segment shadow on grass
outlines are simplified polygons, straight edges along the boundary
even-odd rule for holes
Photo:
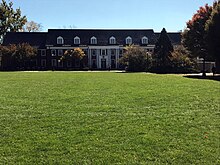
[[[196,79],[207,80],[211,80],[220,81],[220,75],[214,75],[216,76],[210,75],[205,76],[199,75],[187,75],[183,77]]]

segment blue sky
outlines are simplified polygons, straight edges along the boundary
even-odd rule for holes
[[[186,25],[186,21],[188,21],[200,6],[204,6],[207,2],[210,6],[214,0],[144,0],[11,0],[14,4],[14,8],[20,7],[22,11],[22,14],[26,15],[28,19],[42,24],[44,32],[49,28],[62,28],[71,26],[75,26],[77,28],[127,28],[154,29],[154,31],[159,32],[164,27],[171,32],[176,32],[180,30],[183,30]]]

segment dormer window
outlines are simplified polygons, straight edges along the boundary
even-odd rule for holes
[[[132,39],[129,35],[126,39],[126,44],[128,44],[128,45],[132,44]]]
[[[148,44],[148,39],[145,35],[143,38],[142,36],[142,44]]]
[[[114,38],[113,36],[109,38],[109,44],[116,44],[116,41],[115,36]]]
[[[74,39],[74,43],[75,45],[79,45],[80,43],[80,39],[77,35]]]
[[[97,44],[97,38],[93,36],[91,39],[90,43],[93,44]]]
[[[57,44],[64,44],[64,40],[63,37],[59,36],[57,39]]]

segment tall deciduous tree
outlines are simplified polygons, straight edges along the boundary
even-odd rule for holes
[[[42,30],[42,25],[33,21],[30,21],[26,22],[25,26],[23,28],[24,31],[31,32],[37,32]]]
[[[170,63],[169,56],[170,56],[172,51],[173,51],[173,47],[168,35],[165,28],[162,29],[162,30],[159,38],[155,45],[155,50],[154,54],[156,58],[157,64],[160,67],[164,67],[169,66],[169,61]]]
[[[20,8],[14,10],[13,8],[13,4],[11,1],[8,5],[5,0],[2,0],[1,4],[0,5],[0,43],[2,43],[4,35],[7,33],[5,32],[11,32],[9,31],[15,32],[21,30],[24,25],[27,21],[26,16],[23,16],[22,17]]]
[[[211,54],[216,61],[217,70],[220,74],[220,0],[219,0],[215,2],[214,1],[213,8],[210,19],[206,22],[207,40],[208,50],[209,54]]]
[[[12,68],[21,67],[25,67],[25,62],[27,62],[36,57],[37,53],[37,49],[31,46],[27,43],[22,43],[17,45],[13,44],[6,46],[0,46],[0,51],[2,54],[2,59],[3,67]]]
[[[192,56],[197,57],[203,58],[203,76],[205,76],[205,61],[207,60],[211,60],[211,59],[208,52],[207,39],[207,34],[205,28],[206,23],[209,18],[210,18],[212,11],[212,6],[208,6],[208,4],[207,3],[204,7],[200,7],[196,14],[193,15],[192,19],[187,22],[187,27],[182,34],[182,42],[185,47],[191,52]]]
[[[198,12],[193,15],[192,19],[187,22],[187,27],[182,34],[182,42],[185,47],[190,51],[192,55],[196,57],[207,58],[208,53],[207,52],[207,47],[206,36],[205,25],[210,16],[212,11],[212,7],[207,4],[203,7],[201,7],[196,11]]]

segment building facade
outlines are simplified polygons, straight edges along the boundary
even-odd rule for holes
[[[84,67],[90,69],[105,69],[109,68],[114,69],[121,69],[122,67],[119,62],[119,60],[123,55],[124,50],[127,45],[137,45],[145,49],[149,54],[154,52],[155,43],[160,34],[161,33],[156,33],[151,29],[134,29],[130,30],[126,29],[49,29],[48,32],[13,32],[7,33],[3,41],[3,45],[15,44],[24,43],[28,43],[32,46],[37,48],[38,52],[37,57],[31,66],[40,69],[75,69],[80,68],[80,60],[68,61],[61,61],[60,59],[66,50],[77,48],[81,48],[85,52],[86,56],[84,60]],[[180,44],[180,33],[168,33],[172,43],[175,44]]]

